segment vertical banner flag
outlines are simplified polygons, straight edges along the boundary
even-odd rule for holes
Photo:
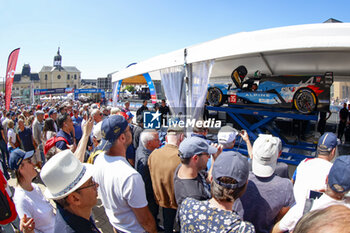
[[[151,79],[151,75],[150,77],[149,73],[147,73],[143,74],[143,75],[149,87],[152,103],[156,103],[157,99],[157,96],[155,87],[153,81]]]
[[[12,93],[12,88],[14,77],[17,61],[20,49],[21,48],[17,48],[10,53],[8,60],[7,68],[6,72],[5,95],[5,106],[7,111],[9,110],[10,106],[11,97]]]

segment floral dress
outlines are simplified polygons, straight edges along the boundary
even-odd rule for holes
[[[179,212],[180,225],[181,227],[181,232],[187,232],[185,233],[194,232],[211,232],[215,233],[220,232],[220,233],[227,232],[244,232],[246,233],[255,232],[254,226],[251,223],[241,220],[240,216],[233,211],[228,211],[216,208],[210,204],[208,200],[204,201],[200,201],[190,198],[186,198],[182,203]]]

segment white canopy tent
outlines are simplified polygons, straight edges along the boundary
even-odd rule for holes
[[[193,46],[187,48],[187,64],[209,60],[216,60],[210,77],[218,77],[229,76],[234,68],[239,65],[245,65],[251,74],[258,70],[264,73],[281,74],[308,74],[323,73],[326,71],[333,71],[336,76],[350,76],[350,70],[348,66],[350,59],[350,23],[325,23],[321,24],[315,24],[292,26],[269,29],[250,32],[241,32]],[[112,78],[112,82],[142,74],[184,64],[184,48],[173,52],[161,55],[144,61],[113,74]]]
[[[166,81],[168,86],[181,86],[182,84],[176,85],[168,81],[178,79],[181,77],[179,69],[187,62],[189,69],[185,70],[189,79],[188,83],[190,91],[186,94],[192,98],[191,88],[193,72],[192,65],[201,64],[204,62],[210,62],[211,66],[207,65],[204,72],[196,72],[205,75],[201,77],[204,83],[201,87],[202,96],[199,98],[202,103],[202,98],[206,92],[205,84],[207,85],[209,76],[211,82],[226,82],[230,80],[230,76],[233,70],[240,65],[246,66],[249,75],[253,75],[258,70],[262,73],[278,75],[289,74],[302,74],[306,75],[310,74],[323,74],[328,71],[332,71],[336,80],[344,80],[350,78],[350,27],[350,23],[325,23],[321,24],[316,24],[292,26],[261,30],[250,32],[243,32],[234,34],[210,41],[178,50],[152,58],[122,70],[112,75],[112,83],[128,78],[147,73],[152,77],[161,77],[162,83]],[[187,101],[187,107],[197,106],[192,101]],[[183,88],[172,88],[171,92],[177,92]],[[170,76],[166,74],[172,72],[178,74]],[[185,49],[188,53],[185,59]]]

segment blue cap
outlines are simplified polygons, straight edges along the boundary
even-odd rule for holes
[[[226,188],[233,189],[239,188],[243,186],[247,182],[249,174],[249,167],[248,160],[238,152],[230,151],[226,151],[228,152],[224,152],[218,156],[213,165],[212,177],[216,183]],[[224,183],[218,180],[222,177],[228,177],[233,179],[237,181],[237,183],[233,184]]]
[[[24,159],[26,159],[32,157],[34,153],[34,150],[26,152],[20,149],[14,149],[10,154],[9,161],[9,165],[10,169],[15,170],[17,170]]]
[[[328,184],[332,190],[338,193],[342,193],[346,192],[350,190],[350,155],[345,155],[338,157],[333,164],[329,173],[328,178]]]
[[[203,139],[195,136],[187,138],[186,139],[182,141],[179,147],[179,154],[180,158],[186,159],[187,158],[191,158],[192,156],[200,154],[204,152],[204,153],[213,154],[217,152],[217,148],[214,147],[209,145],[206,140]]]
[[[119,115],[113,115],[103,120],[101,128],[101,132],[102,138],[101,143],[103,146],[103,150],[106,151],[110,149],[115,141],[124,132],[128,125],[128,123],[123,116]]]
[[[50,109],[48,113],[49,117],[50,116],[53,114],[57,113],[57,110],[55,109]]]
[[[335,134],[331,132],[325,132],[321,137],[318,142],[318,153],[321,153],[328,152],[328,153],[338,145],[339,145],[340,142]]]

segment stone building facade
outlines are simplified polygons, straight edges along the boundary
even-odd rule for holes
[[[40,81],[38,73],[33,73],[31,72],[31,68],[29,64],[24,64],[22,70],[23,71],[19,74],[15,74],[12,89],[12,96],[16,98],[22,98],[26,99],[26,98],[30,99],[31,88],[35,89],[40,88]]]
[[[59,48],[57,54],[54,58],[53,66],[43,66],[40,72],[39,71],[40,87],[41,89],[64,88],[70,87],[73,88],[80,88],[81,76],[81,72],[74,66],[62,66],[62,57],[60,54]]]

